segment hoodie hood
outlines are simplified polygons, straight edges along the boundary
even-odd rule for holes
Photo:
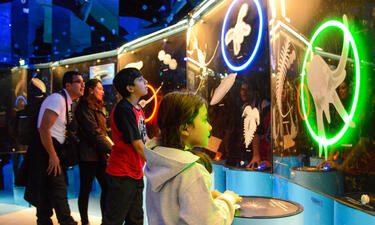
[[[184,151],[179,149],[171,148],[160,146],[160,141],[156,140],[152,140],[146,143],[145,152],[146,161],[145,174],[153,192],[159,192],[163,185],[178,174],[187,168],[195,164],[199,157],[188,151]]]

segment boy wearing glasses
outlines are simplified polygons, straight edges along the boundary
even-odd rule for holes
[[[67,121],[67,117],[66,112],[70,110],[72,102],[77,98],[83,95],[84,87],[83,77],[80,73],[73,71],[67,71],[63,77],[63,90],[59,93],[52,94],[45,99],[40,107],[37,125],[39,133],[39,137],[35,137],[28,150],[29,166],[28,182],[26,186],[25,194],[25,198],[28,202],[36,207],[37,211],[37,225],[53,225],[51,218],[53,214],[53,209],[55,209],[56,214],[59,224],[64,225],[76,225],[76,223],[70,214],[70,209],[68,204],[66,184],[64,175],[61,170],[62,165],[57,153],[60,151],[65,139],[65,133]],[[65,91],[66,98],[62,95]],[[68,109],[66,109],[66,102],[67,100]]]

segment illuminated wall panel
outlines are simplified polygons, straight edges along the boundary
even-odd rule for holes
[[[254,165],[254,169],[270,170],[272,158],[270,143],[270,85],[269,62],[267,19],[266,9],[267,1],[249,0],[237,0],[231,1],[227,0],[220,3],[202,17],[188,30],[187,39],[187,75],[188,89],[205,97],[210,104],[208,111],[213,128],[209,146],[210,154],[216,155],[216,159],[225,160],[227,165],[246,168],[254,158],[254,136],[260,139],[259,150],[261,159]]]
[[[373,88],[375,81],[371,72],[375,69],[374,58],[375,45],[370,41],[374,34],[374,17],[372,13],[375,9],[375,4],[368,2],[338,1],[334,0],[324,1],[312,1],[308,4],[295,0],[269,0],[268,11],[269,18],[268,22],[270,45],[272,112],[272,126],[274,162],[275,173],[298,181],[295,170],[315,173],[316,179],[311,179],[303,185],[320,190],[327,188],[338,188],[345,191],[345,201],[352,202],[359,201],[358,195],[373,191],[367,187],[373,186],[375,168],[372,162],[375,157],[375,152],[372,143],[374,139],[374,128],[368,124],[374,124],[375,101]],[[332,184],[328,187],[314,188],[317,184],[324,185],[319,177],[319,173],[323,176],[326,170],[337,169],[339,182]],[[295,167],[292,165],[304,165],[300,168],[294,168],[285,176],[279,168]],[[325,160],[329,160],[320,168],[315,167]]]

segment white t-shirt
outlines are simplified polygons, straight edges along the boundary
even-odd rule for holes
[[[65,140],[65,136],[66,118],[66,106],[65,99],[61,94],[57,93],[53,93],[44,100],[41,106],[40,111],[38,117],[38,121],[37,126],[39,129],[45,110],[47,109],[51,110],[58,114],[58,117],[56,121],[53,125],[50,130],[51,134],[52,137],[56,139],[59,143],[63,144]],[[65,89],[63,89],[65,92],[67,96],[68,110],[69,111],[71,107],[72,101],[68,93]]]

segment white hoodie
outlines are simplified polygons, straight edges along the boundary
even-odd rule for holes
[[[147,179],[146,199],[147,215],[149,224],[156,225],[231,225],[234,215],[234,209],[235,199],[230,195],[224,194],[213,200],[211,194],[211,177],[207,170],[200,164],[196,161],[200,158],[188,151],[159,146],[157,141],[153,140],[147,143],[146,142],[145,155],[147,162],[145,170],[145,175]]]

